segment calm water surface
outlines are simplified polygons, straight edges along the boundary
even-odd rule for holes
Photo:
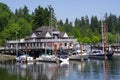
[[[68,63],[62,63],[58,64],[54,63],[45,63],[41,62],[33,63],[26,64],[16,63],[12,61],[6,62],[2,62],[0,63],[0,67],[6,69],[10,74],[18,76],[17,77],[17,79],[15,80],[19,80],[20,75],[21,76],[27,80],[31,79],[32,80],[119,80],[120,78],[120,55],[119,57],[115,57],[111,60],[93,60],[89,59],[91,60],[81,61],[71,61]]]

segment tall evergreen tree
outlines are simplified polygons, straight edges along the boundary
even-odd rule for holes
[[[90,26],[92,31],[95,32],[96,30],[97,34],[100,29],[98,28],[100,28],[99,23],[97,16],[93,17],[95,16],[92,16],[91,21],[91,22]]]
[[[0,2],[0,32],[6,27],[7,27],[8,22],[10,17],[11,12],[9,8],[6,4]]]
[[[34,14],[33,26],[33,30],[34,30],[39,27],[44,26],[49,26],[55,24],[56,19],[54,15],[56,14],[54,14],[54,10],[50,5],[48,8],[44,8],[40,6],[37,6],[39,7],[35,9]]]

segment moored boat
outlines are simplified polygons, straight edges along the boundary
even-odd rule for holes
[[[61,62],[69,61],[69,57],[68,56],[64,51],[58,50],[57,49],[57,53],[47,54],[42,55],[37,58],[36,57],[36,61],[45,62],[58,62],[56,61]],[[57,55],[56,56],[56,54],[57,54]]]
[[[47,54],[46,55],[42,55],[37,58],[36,57],[36,61],[45,62],[56,62],[56,58],[55,55],[51,55]]]
[[[68,62],[69,60],[69,58],[68,53],[63,50],[58,50],[58,56],[59,62]]]
[[[32,57],[28,55],[24,55],[26,54],[18,56],[16,58],[17,63],[18,62],[22,62],[23,63],[30,62],[34,61],[33,57]]]
[[[89,58],[93,58],[104,59],[109,59],[113,56],[114,52],[113,51],[109,51],[109,47],[107,50],[106,48],[107,44],[106,46],[107,42],[106,38],[107,40],[107,35],[106,30],[107,32],[106,27],[106,25],[104,24],[102,24],[102,50],[96,50],[98,49],[94,50],[91,50],[89,53]]]
[[[75,50],[69,53],[69,56],[70,60],[84,60],[88,59],[89,54],[88,56],[87,51],[84,50],[80,51],[80,49],[76,49],[78,50]]]
[[[100,59],[105,59],[105,57],[108,59],[112,58],[112,57],[114,53],[115,52],[109,51],[107,51],[103,53],[103,51],[101,50],[93,50],[89,52],[89,58],[92,58],[97,59],[95,58]]]

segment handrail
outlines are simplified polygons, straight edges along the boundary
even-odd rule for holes
[[[23,43],[36,42],[69,42],[67,41],[76,42],[78,40],[76,39],[42,39],[38,40],[29,40],[21,41],[17,40],[13,41],[14,40],[8,41],[6,42],[8,43]]]

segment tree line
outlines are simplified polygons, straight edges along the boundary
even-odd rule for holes
[[[52,26],[57,27],[60,31],[65,32],[66,32],[71,36],[73,36],[78,39],[79,42],[88,43],[96,43],[101,42],[101,23],[103,22],[106,24],[107,28],[107,41],[110,43],[112,43],[116,41],[116,40],[119,41],[120,20],[120,16],[118,16],[111,14],[107,15],[109,14],[105,13],[104,18],[104,20],[100,20],[96,17],[98,16],[93,16],[89,19],[87,15],[80,18],[76,18],[74,22],[70,22],[68,18],[67,17],[64,23],[62,20],[60,20],[58,21],[55,15],[54,10],[51,6],[46,7],[44,8],[41,6],[39,6],[30,14],[28,7],[26,5],[22,8],[16,9],[15,12],[12,12],[9,7],[5,4],[0,2],[0,45],[3,46],[6,40],[15,40],[17,34],[17,39],[19,39],[24,38],[30,34],[36,29],[39,27],[44,26]],[[118,34],[118,36],[115,35]]]

